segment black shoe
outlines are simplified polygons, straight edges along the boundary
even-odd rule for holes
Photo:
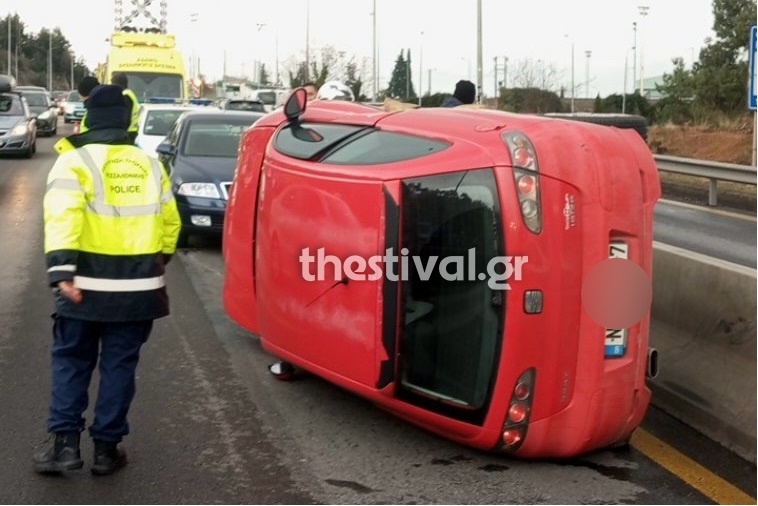
[[[294,379],[294,375],[295,371],[294,367],[290,363],[283,361],[279,361],[272,364],[268,367],[270,373],[277,379],[283,381],[290,381]]]
[[[74,470],[83,468],[83,460],[81,459],[79,446],[80,440],[80,433],[62,433],[60,434],[54,434],[54,439],[52,447],[45,451],[37,453],[33,458],[34,468],[36,472],[46,474],[57,474],[67,470]]]
[[[125,466],[127,462],[126,453],[119,447],[117,443],[95,440],[94,462],[91,469],[91,473],[98,476],[109,475],[121,468]]]

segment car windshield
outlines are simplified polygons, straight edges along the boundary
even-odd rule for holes
[[[240,139],[245,130],[254,123],[254,119],[230,119],[217,120],[207,119],[199,119],[189,122],[188,129],[183,145],[183,154],[187,156],[210,157],[236,157]]]
[[[28,105],[36,107],[43,107],[47,106],[47,100],[45,95],[41,93],[24,93],[24,97],[25,97]]]
[[[257,96],[258,100],[267,105],[274,105],[276,101],[276,92],[259,92]]]
[[[178,75],[151,73],[126,73],[128,80],[128,86],[136,95],[140,102],[144,102],[148,98],[156,97],[171,98],[181,98],[183,95],[183,84],[182,77]]]
[[[265,112],[265,109],[262,103],[253,101],[231,101],[226,104],[226,109],[231,110],[241,110],[255,112]]]
[[[149,111],[146,115],[145,122],[142,131],[145,135],[166,136],[181,114],[185,112],[184,109],[178,109],[176,110],[163,110]]]
[[[66,100],[69,102],[81,102],[81,98],[78,92],[76,91],[70,91]]]
[[[23,115],[23,109],[20,101],[17,96],[7,95],[0,95],[0,115],[9,116],[16,116]]]

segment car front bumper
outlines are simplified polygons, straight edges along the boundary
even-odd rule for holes
[[[191,197],[177,196],[177,207],[181,218],[182,226],[182,232],[188,234],[221,235],[223,231],[224,219],[226,208],[226,201],[221,199],[211,199],[196,197]],[[209,220],[209,224],[198,224],[208,222]]]
[[[29,149],[30,143],[30,138],[25,134],[23,135],[8,135],[0,136],[0,154],[17,154],[24,153]]]

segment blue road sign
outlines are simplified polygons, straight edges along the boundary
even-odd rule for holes
[[[756,93],[758,84],[758,80],[756,77],[756,33],[757,35],[756,25],[751,26],[751,28],[749,58],[749,109],[756,111]]]

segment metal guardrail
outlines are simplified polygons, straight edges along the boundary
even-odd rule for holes
[[[756,167],[752,166],[728,163],[715,162],[663,155],[653,155],[659,171],[670,172],[705,178],[709,179],[709,195],[708,202],[709,206],[716,206],[718,193],[717,182],[720,180],[754,185],[758,185]]]

